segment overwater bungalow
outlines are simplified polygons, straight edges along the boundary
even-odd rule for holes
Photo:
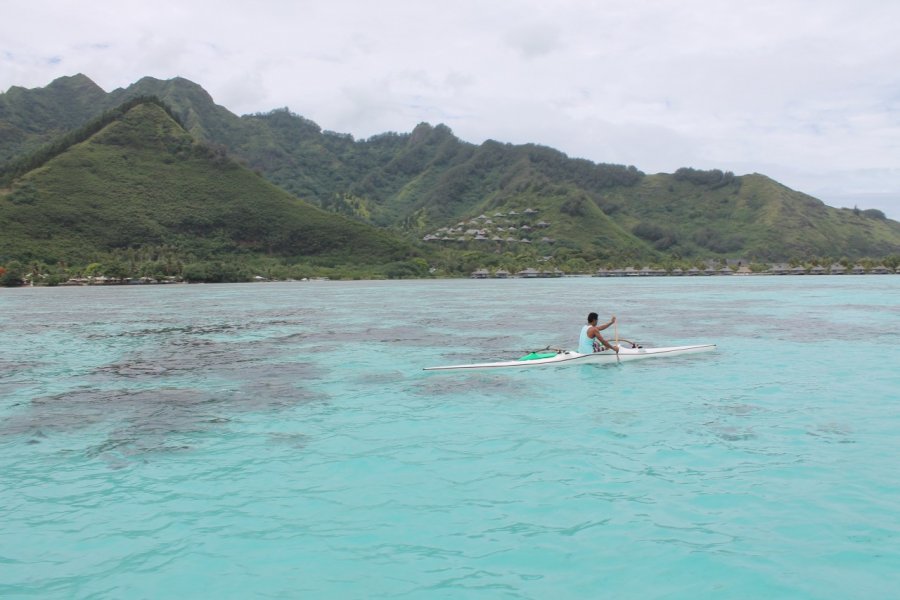
[[[489,277],[491,273],[485,269],[479,269],[471,273],[471,278],[476,279],[485,279]]]
[[[817,265],[810,269],[809,274],[812,275],[823,275],[827,273],[826,269],[822,266],[821,265]]]
[[[830,273],[833,275],[842,275],[846,274],[846,268],[842,265],[838,263],[833,263],[830,268]]]

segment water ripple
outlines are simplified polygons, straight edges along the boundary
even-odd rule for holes
[[[0,502],[4,508],[0,555],[0,597],[442,597],[501,596],[513,598],[672,597],[891,597],[900,584],[900,486],[896,480],[898,359],[898,280],[745,278],[737,281],[617,281],[588,278],[551,281],[324,282],[304,284],[0,291],[7,314],[16,314],[17,330],[0,330]],[[614,309],[624,335],[658,343],[716,341],[716,354],[607,367],[434,375],[420,371],[423,366],[512,356],[528,348],[570,344],[586,309]]]

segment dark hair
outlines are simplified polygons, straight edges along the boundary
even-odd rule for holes
[[[598,318],[598,314],[595,312],[590,312],[587,318],[587,322],[590,323],[596,321]]]

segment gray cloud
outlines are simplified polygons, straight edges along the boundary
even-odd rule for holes
[[[547,55],[562,49],[561,34],[555,26],[543,24],[535,24],[530,26],[510,31],[506,35],[506,42],[523,56],[530,59]]]
[[[22,3],[8,10],[0,25],[0,88],[44,86],[55,77],[83,72],[107,90],[127,85],[142,76],[187,77],[206,87],[217,102],[240,114],[286,106],[326,128],[364,137],[387,130],[408,131],[420,121],[445,121],[462,139],[542,143],[594,161],[633,164],[647,172],[672,171],[682,166],[766,173],[793,187],[833,202],[852,195],[874,199],[889,216],[900,219],[900,43],[895,24],[900,21],[900,5],[875,0],[847,1],[764,0],[740,6],[711,0],[613,2],[521,1],[433,3],[393,0],[374,3],[340,0],[324,3],[267,0],[250,6],[232,1],[125,3],[102,0],[77,7],[67,2]]]

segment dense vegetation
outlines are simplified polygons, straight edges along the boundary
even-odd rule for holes
[[[121,101],[109,101],[108,94],[83,74],[58,79],[43,88],[29,89],[14,86],[0,96],[0,165],[29,152],[61,135],[86,123],[104,110],[119,105]]]
[[[709,259],[742,258],[750,262],[882,258],[900,253],[900,225],[877,210],[835,209],[760,175],[737,176],[729,172],[683,168],[672,174],[646,175],[634,167],[591,163],[539,145],[511,145],[489,140],[478,146],[462,142],[444,125],[419,124],[411,133],[387,133],[363,140],[328,131],[286,109],[238,117],[219,105],[198,85],[180,78],[164,81],[149,78],[107,94],[81,74],[33,91],[14,88],[0,96],[0,166],[7,190],[0,192],[0,218],[4,218],[0,263],[14,259],[51,265],[67,261],[88,267],[102,253],[106,271],[124,272],[120,265],[151,264],[155,273],[185,273],[209,280],[248,278],[251,273],[290,276],[327,273],[346,276],[421,276],[427,273],[465,274],[477,268],[559,267],[566,271],[591,271],[602,265],[695,265]],[[151,106],[172,130],[161,137],[150,125],[128,124],[136,107],[144,114]],[[479,215],[519,215],[504,218],[505,233],[493,228],[483,235],[470,234]],[[303,218],[277,216],[286,202],[301,209]],[[316,212],[298,197],[325,210]],[[445,233],[456,226],[464,233]]]
[[[27,173],[42,166],[51,159],[61,154],[73,146],[86,140],[120,118],[136,106],[143,104],[154,104],[163,110],[177,123],[181,125],[179,117],[172,111],[170,107],[154,96],[138,96],[128,100],[116,108],[106,111],[98,117],[93,119],[88,123],[59,136],[51,142],[44,145],[29,154],[22,155],[7,163],[0,170],[0,185],[7,186],[17,178],[21,177]]]
[[[245,279],[253,275],[327,273],[337,267],[366,274],[385,272],[385,266],[415,258],[416,249],[387,232],[322,211],[287,194],[229,158],[223,151],[198,143],[154,101],[135,102],[122,113],[104,119],[105,125],[82,141],[74,134],[67,149],[54,147],[53,158],[37,161],[41,166],[16,179],[10,189],[0,195],[0,221],[4,222],[0,248],[0,264],[15,258],[43,272],[65,270],[67,265],[94,266],[93,271],[112,277],[178,275],[188,279],[212,281]]]

